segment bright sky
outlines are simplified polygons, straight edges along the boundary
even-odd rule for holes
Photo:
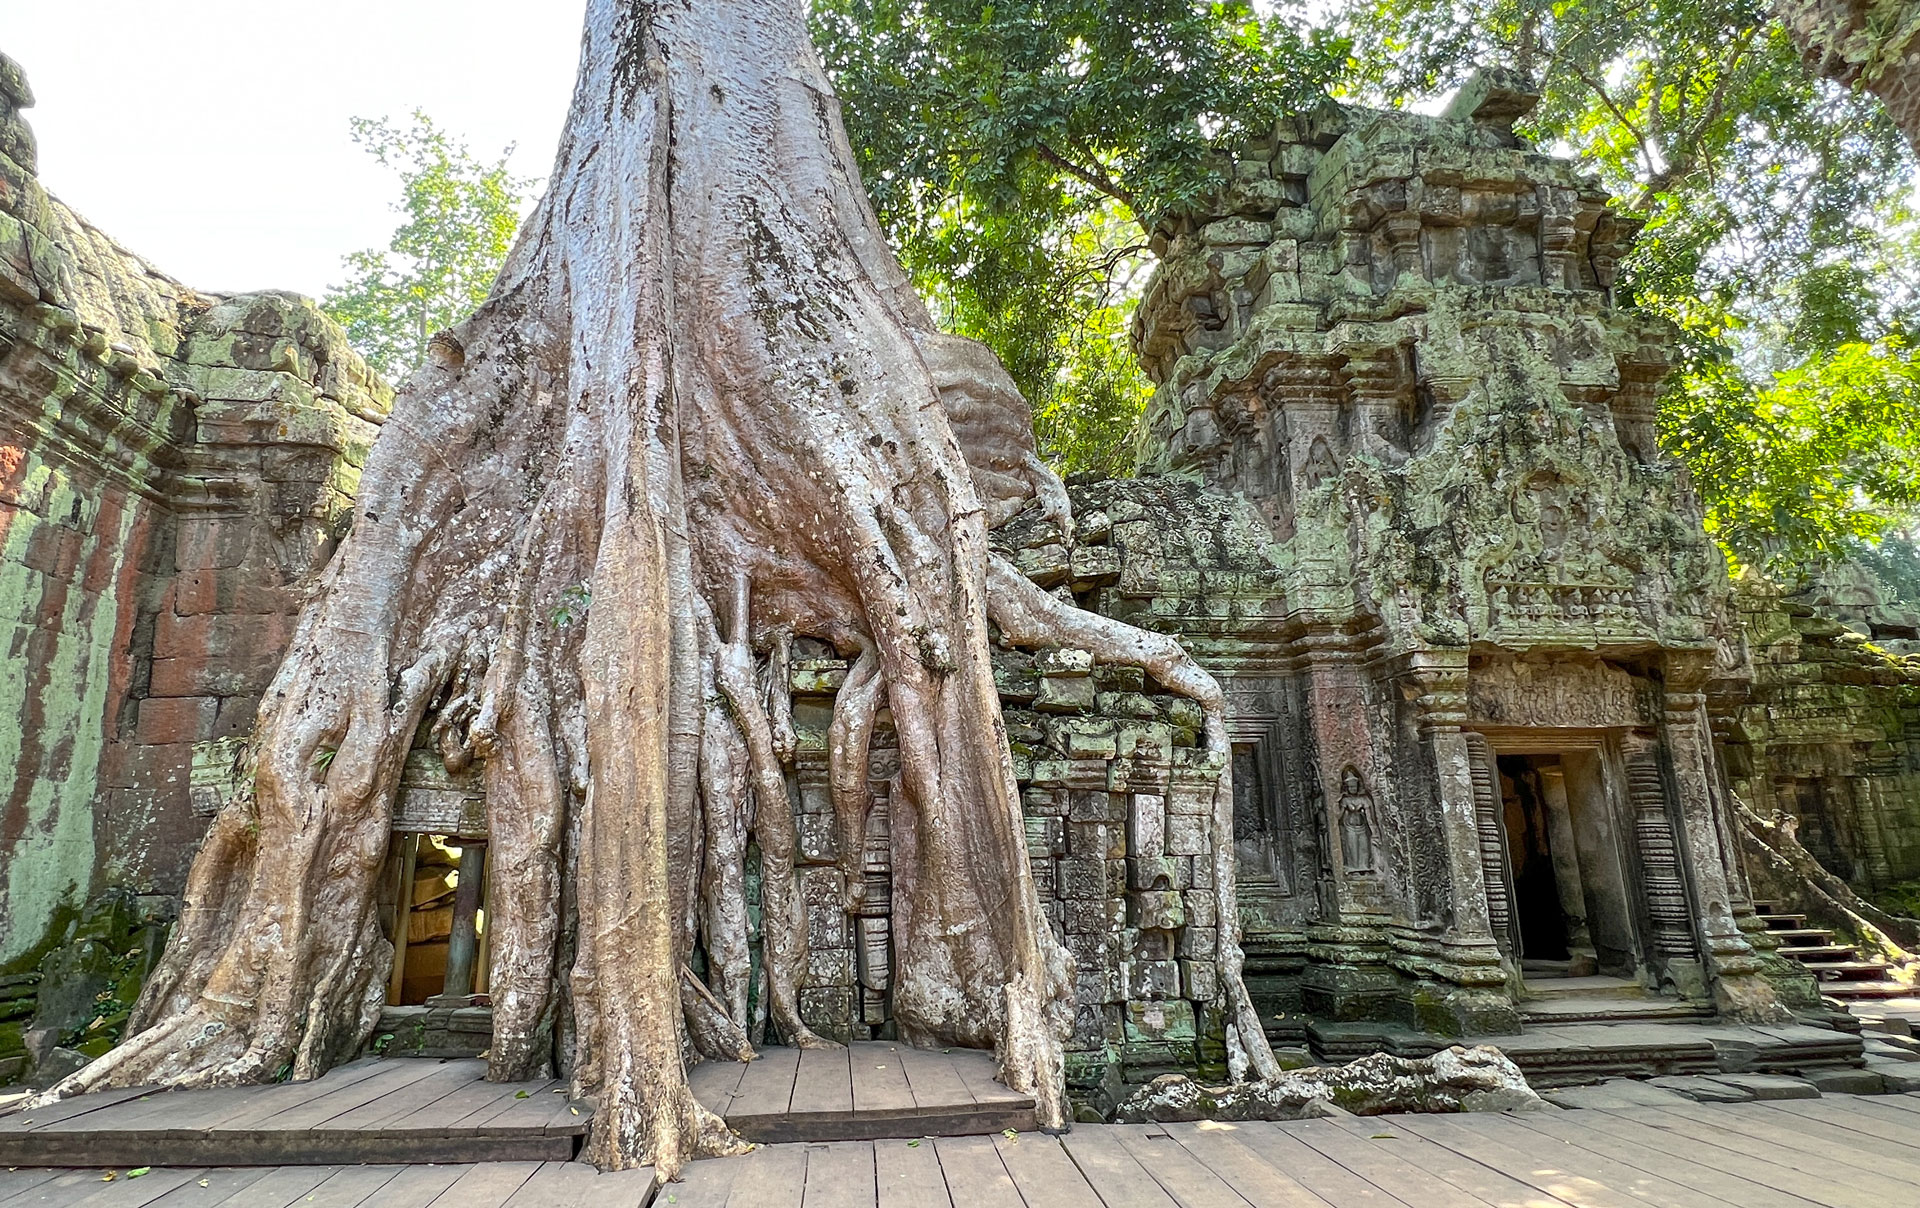
[[[515,143],[514,170],[545,182],[575,76],[584,0],[192,0],[67,0],[63,3],[0,0],[0,50],[23,65],[38,102],[26,115],[38,137],[41,179],[56,195],[125,245],[191,286],[218,292],[277,287],[317,295],[342,278],[341,256],[363,247],[384,245],[393,227],[397,182],[349,140],[351,116],[403,116],[421,107],[484,159]]]

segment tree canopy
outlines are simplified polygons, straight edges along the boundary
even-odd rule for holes
[[[416,110],[408,127],[384,119],[353,118],[352,139],[401,180],[401,199],[394,208],[406,217],[385,249],[364,249],[345,257],[348,280],[328,293],[322,305],[346,329],[357,350],[386,377],[397,382],[423,363],[430,336],[459,322],[484,300],[517,232],[530,180],[513,175],[508,166],[509,147],[491,165],[476,159],[461,140],[437,126],[426,113]]]
[[[1123,472],[1131,466],[1130,429],[1149,390],[1125,342],[1135,280],[1148,264],[1148,229],[1157,210],[1206,195],[1219,184],[1213,151],[1268,127],[1282,113],[1315,101],[1343,62],[1341,41],[1258,13],[1244,0],[1010,0],[814,0],[814,37],[842,102],[848,131],[869,192],[904,266],[946,329],[987,343],[1032,403],[1043,452],[1065,469]]]
[[[1745,0],[1353,0],[1316,27],[1294,6],[1179,0],[1127,5],[1102,0],[814,0],[815,35],[844,104],[848,131],[883,225],[942,325],[993,346],[1033,404],[1043,451],[1064,470],[1126,471],[1130,428],[1148,390],[1124,342],[1134,291],[1152,261],[1147,231],[1155,213],[1215,188],[1214,152],[1329,94],[1389,107],[1437,99],[1482,64],[1512,65],[1539,80],[1544,100],[1523,130],[1548,149],[1580,156],[1646,228],[1623,274],[1623,296],[1680,326],[1684,362],[1662,406],[1667,447],[1689,461],[1716,533],[1738,561],[1783,569],[1838,554],[1908,516],[1916,472],[1909,322],[1920,293],[1920,226],[1913,215],[1914,156],[1876,98],[1819,77],[1766,4]]]

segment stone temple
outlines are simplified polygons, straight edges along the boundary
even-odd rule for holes
[[[1140,433],[1138,478],[1073,483],[1074,532],[1028,513],[994,538],[1035,582],[1092,609],[1179,636],[1228,691],[1232,760],[1201,750],[1199,708],[1071,648],[995,656],[1044,909],[1077,964],[1069,1081],[1089,1113],[1110,1108],[1123,1083],[1226,1063],[1216,1000],[1221,905],[1209,815],[1216,778],[1230,770],[1245,973],[1272,1037],[1303,1060],[1432,1051],[1462,1037],[1494,1037],[1536,1080],[1713,1067],[1697,1026],[1759,1025],[1778,1067],[1856,1060],[1860,1042],[1833,1026],[1837,999],[1911,993],[1862,960],[1811,971],[1770,933],[1754,902],[1804,897],[1752,835],[1745,810],[1787,810],[1836,876],[1866,893],[1920,876],[1920,618],[1859,582],[1799,594],[1731,585],[1682,468],[1656,444],[1654,421],[1673,336],[1614,295],[1615,268],[1636,235],[1592,180],[1513,134],[1534,99],[1516,80],[1483,73],[1439,117],[1334,106],[1287,121],[1237,155],[1211,203],[1161,219],[1134,342],[1157,388]],[[392,397],[311,303],[288,294],[215,297],[170,280],[48,196],[36,177],[24,74],[0,57],[0,620],[7,645],[0,700],[0,1079],[44,1080],[109,1047],[171,920],[196,841],[241,768],[254,705],[284,650],[306,588],[342,533],[360,465]],[[422,734],[396,807],[386,916],[400,954],[378,1043],[388,1052],[476,1053],[488,1045],[484,801],[474,778],[448,772]],[[873,819],[857,846],[832,824],[825,731],[847,663],[802,639],[790,672],[800,744],[791,777],[812,951],[801,1006],[814,1029],[847,1040],[890,1036],[889,737],[872,752]],[[1569,1038],[1580,1023],[1629,1026],[1614,1043]],[[844,911],[848,876],[868,882],[858,915]]]

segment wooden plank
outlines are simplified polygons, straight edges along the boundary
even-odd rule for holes
[[[845,1114],[853,1111],[849,1050],[837,1047],[801,1049],[797,1072],[788,1109],[790,1115],[822,1114],[827,1113]]]
[[[3,1202],[11,1208],[40,1208],[46,1206],[65,1205],[93,1190],[104,1172],[98,1169],[68,1170],[52,1170],[53,1178],[41,1182],[29,1189],[22,1190],[5,1198]]]
[[[1210,1121],[1159,1126],[1179,1145],[1233,1188],[1255,1208],[1330,1208],[1326,1200],[1261,1155],[1256,1147],[1259,1142],[1248,1139],[1248,1131],[1253,1125]]]
[[[1510,1120],[1476,1120],[1470,1129],[1442,1116],[1400,1116],[1397,1126],[1578,1208],[1642,1208],[1649,1201],[1663,1208],[1732,1208],[1725,1202],[1605,1156],[1580,1148],[1555,1135],[1528,1133],[1538,1122],[1531,1117],[1553,1113],[1527,1113]]]
[[[744,1103],[751,1114],[777,1114],[786,1112],[790,1106],[801,1050],[789,1046],[761,1049],[759,1058],[747,1065],[736,1093],[736,1103]]]
[[[1012,1090],[996,1079],[997,1070],[992,1053],[980,1050],[956,1049],[948,1053],[956,1073],[966,1086],[976,1102],[983,1104],[1032,1103],[1032,1097]]]
[[[1028,1205],[1042,1204],[1050,1208],[1101,1208],[1101,1201],[1056,1137],[1028,1135],[1011,1137],[996,1137],[993,1143],[1010,1178]]]
[[[955,1068],[950,1053],[915,1049],[901,1045],[899,1056],[917,1110],[924,1114],[936,1111],[946,1111],[956,1106],[971,1106],[975,1101],[971,1092]]]
[[[4,1204],[7,1200],[53,1179],[61,1174],[61,1170],[53,1168],[13,1168],[0,1171],[0,1204]]]
[[[195,1178],[154,1202],[153,1208],[210,1208],[228,1202],[232,1196],[258,1182],[271,1172],[269,1168],[244,1167],[240,1168],[218,1168],[198,1171]]]
[[[443,1192],[431,1202],[432,1208],[499,1208],[531,1178],[542,1164],[530,1162],[500,1162],[473,1165]]]
[[[1424,1208],[1488,1208],[1486,1200],[1423,1169],[1403,1156],[1402,1134],[1383,1128],[1359,1135],[1327,1120],[1306,1120],[1285,1124],[1286,1133],[1397,1199]]]
[[[900,1054],[907,1046],[892,1043],[850,1045],[849,1052],[853,1111],[862,1114],[870,1113],[908,1116],[916,1114],[916,1103],[906,1077]]]
[[[1063,1147],[1088,1184],[1105,1204],[1142,1208],[1179,1208],[1170,1196],[1125,1148],[1111,1130],[1103,1128],[1086,1128],[1073,1131],[1060,1138]]]
[[[688,1072],[689,1087],[698,1101],[722,1117],[726,1116],[743,1077],[751,1062],[719,1061],[701,1061]]]
[[[298,1208],[354,1208],[368,1202],[378,1203],[382,1191],[400,1172],[402,1167],[395,1165],[346,1166],[298,1200]]]
[[[468,1164],[418,1165],[406,1167],[380,1190],[378,1201],[369,1202],[368,1208],[426,1208],[472,1168]]]
[[[63,1206],[70,1205],[74,1208],[145,1208],[175,1189],[200,1177],[204,1172],[194,1166],[168,1169],[153,1169],[139,1177],[128,1177],[126,1171],[113,1171],[114,1177],[110,1182],[97,1173],[90,1189],[74,1198],[59,1200]]]
[[[0,1120],[0,1134],[31,1131],[44,1128],[130,1100],[165,1093],[164,1088],[149,1087],[107,1089],[77,1096],[30,1110],[22,1110]]]
[[[551,1089],[555,1084],[554,1080],[520,1083],[495,1083],[482,1080],[464,1083],[450,1090],[412,1116],[388,1120],[384,1127],[393,1130],[429,1128],[446,1133],[472,1135],[476,1122],[494,1116],[516,1101],[514,1096],[523,1089],[532,1094]]]
[[[422,1059],[395,1059],[371,1076],[348,1084],[329,1087],[324,1078],[304,1085],[316,1092],[296,1104],[250,1118],[244,1117],[225,1121],[221,1127],[228,1130],[273,1131],[314,1128],[329,1119],[432,1076],[442,1066],[437,1061]]]
[[[496,1122],[519,1104],[528,1101],[519,1097],[520,1090],[526,1090],[528,1100],[543,1097],[563,1098],[568,1086],[565,1082],[556,1079],[534,1084],[487,1084],[497,1089],[491,1096],[475,1095],[480,1104],[468,1115],[450,1123],[445,1127],[483,1136],[497,1134]]]
[[[319,1092],[355,1085],[378,1074],[387,1063],[374,1059],[358,1061],[330,1071],[318,1079],[295,1083],[270,1083],[233,1087],[171,1091],[158,1105],[163,1131],[176,1134],[214,1129],[229,1121],[255,1117],[312,1099]]]
[[[1692,1121],[1705,1120],[1788,1152],[1835,1160],[1863,1169],[1878,1170],[1920,1186],[1920,1150],[1901,1151],[1901,1146],[1883,1142],[1886,1153],[1863,1148],[1861,1141],[1873,1141],[1814,1121],[1796,1117],[1772,1116],[1753,1111],[1729,1112],[1724,1109],[1733,1105],[1699,1105],[1682,1112],[1660,1109],[1635,1114],[1633,1119],[1686,1136],[1686,1126]]]
[[[260,1179],[235,1191],[233,1195],[220,1202],[220,1208],[289,1208],[337,1171],[337,1166],[318,1165],[284,1167],[270,1170]]]
[[[1496,1208],[1561,1208],[1566,1202],[1424,1139],[1409,1130],[1396,1127],[1396,1116],[1338,1118],[1328,1121],[1356,1137],[1391,1147],[1393,1153],[1422,1172],[1439,1179]],[[1391,1137],[1391,1141],[1378,1140],[1381,1134]]]
[[[1845,1106],[1826,1099],[1780,1100],[1767,1102],[1769,1108],[1836,1124],[1854,1131],[1904,1145],[1915,1142],[1914,1128],[1897,1118],[1890,1118],[1866,1109],[1873,1101],[1868,1097],[1860,1097]]]
[[[728,1161],[736,1165],[727,1201],[729,1208],[801,1208],[804,1193],[807,1156],[804,1146],[773,1146]]]
[[[877,1141],[873,1143],[878,1208],[953,1208],[933,1142],[915,1139],[908,1141]]]
[[[953,1204],[967,1208],[1028,1208],[990,1138],[971,1136],[956,1138],[942,1138],[932,1142]]]
[[[1835,1164],[1825,1173],[1809,1174],[1805,1168],[1817,1161],[1763,1142],[1702,1123],[1695,1123],[1682,1135],[1654,1127],[1611,1111],[1596,1111],[1579,1121],[1594,1130],[1613,1135],[1629,1146],[1643,1147],[1687,1159],[1701,1166],[1834,1208],[1879,1208],[1911,1192],[1911,1188],[1897,1182]]]
[[[1240,1138],[1275,1166],[1289,1173],[1297,1181],[1339,1208],[1400,1208],[1401,1201],[1314,1150],[1282,1130],[1283,1126],[1268,1122],[1257,1122],[1249,1125]]]
[[[867,1140],[808,1145],[803,1208],[877,1208],[877,1197],[873,1144]]]
[[[655,1203],[666,1208],[726,1208],[736,1172],[745,1159],[736,1157],[697,1160],[683,1167],[680,1182],[667,1184],[655,1197]]]
[[[479,1059],[460,1059],[447,1062],[423,1078],[369,1101],[338,1113],[314,1126],[330,1129],[375,1128],[396,1120],[436,1120],[442,1118],[431,1110],[432,1105],[445,1096],[471,1083],[484,1080],[487,1063]]]
[[[1891,1159],[1904,1164],[1920,1164],[1920,1136],[1910,1145],[1874,1136],[1851,1129],[1844,1125],[1780,1110],[1774,1101],[1741,1106],[1748,1109],[1738,1116],[1742,1126],[1766,1129],[1797,1136],[1807,1145],[1826,1145],[1871,1156],[1872,1160]]]
[[[1560,1146],[1548,1159],[1605,1182],[1610,1188],[1683,1208],[1714,1208],[1726,1204],[1745,1208],[1813,1208],[1808,1201],[1751,1180],[1726,1176],[1722,1172],[1686,1159],[1677,1159],[1665,1151],[1621,1143],[1615,1136],[1595,1130],[1585,1110],[1562,1119],[1550,1113],[1531,1113],[1512,1122],[1520,1134],[1507,1140],[1518,1153],[1539,1153],[1543,1147]]]
[[[652,1167],[604,1173],[583,1162],[549,1162],[541,1166],[506,1202],[504,1208],[614,1208],[644,1208],[652,1192],[654,1179]]]
[[[1153,1179],[1184,1208],[1247,1208],[1247,1200],[1176,1141],[1160,1125],[1118,1125],[1101,1131],[1110,1133]]]

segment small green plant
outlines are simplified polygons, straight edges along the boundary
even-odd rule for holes
[[[587,583],[581,582],[569,585],[560,591],[558,601],[549,613],[549,618],[554,627],[565,628],[585,618],[591,606],[591,590]]]
[[[337,747],[321,747],[315,752],[312,762],[313,771],[317,774],[324,774],[329,768],[337,753]]]

